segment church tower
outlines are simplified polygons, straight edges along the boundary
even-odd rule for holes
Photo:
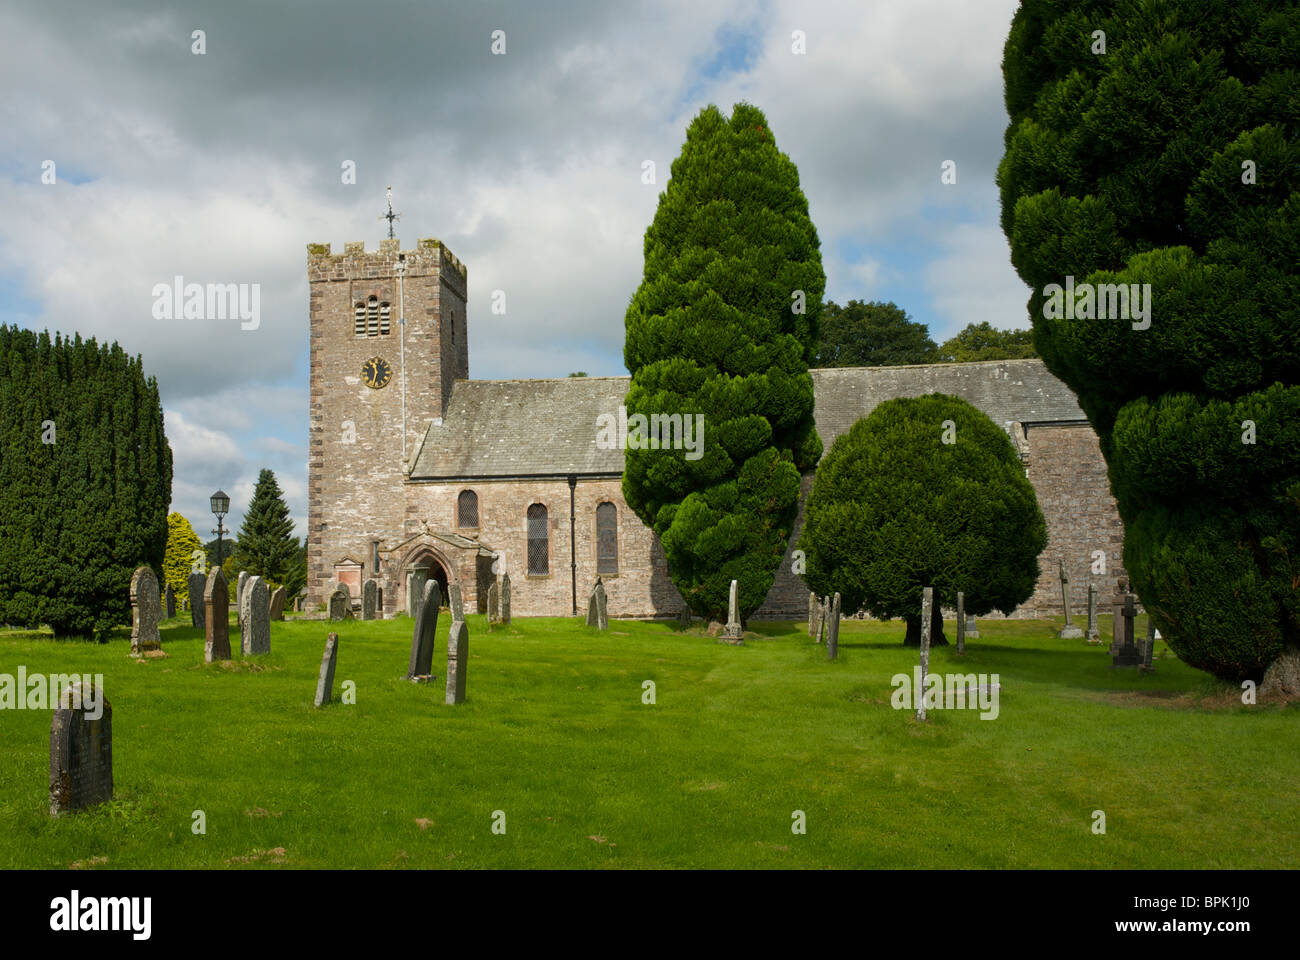
[[[308,603],[324,603],[336,582],[347,582],[355,600],[365,579],[373,576],[383,582],[379,553],[402,538],[406,517],[404,482],[429,422],[440,423],[455,380],[467,378],[466,268],[438,239],[421,239],[414,250],[401,250],[398,239],[386,239],[377,251],[367,252],[362,242],[348,242],[342,254],[332,253],[329,244],[308,244],[310,375],[307,570]]]

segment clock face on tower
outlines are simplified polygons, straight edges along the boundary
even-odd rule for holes
[[[392,374],[392,367],[385,359],[378,357],[372,357],[364,362],[361,371],[363,382],[372,389],[379,389],[384,387],[390,382]]]

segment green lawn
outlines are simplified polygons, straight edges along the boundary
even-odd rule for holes
[[[113,710],[116,799],[102,807],[52,820],[48,814],[49,711],[0,710],[0,867],[699,867],[1091,867],[1294,868],[1300,865],[1300,709],[1240,705],[1237,694],[1177,661],[1160,645],[1155,675],[1110,670],[1106,647],[1056,639],[1050,621],[984,622],[960,663],[951,646],[933,651],[931,671],[1001,674],[1000,716],[983,721],[976,711],[934,711],[926,724],[890,706],[892,674],[911,671],[918,654],[901,646],[902,623],[844,623],[839,662],[830,663],[799,623],[761,624],[741,648],[661,623],[615,621],[603,636],[567,619],[528,619],[489,633],[483,617],[472,617],[468,704],[443,704],[447,619],[444,612],[435,659],[436,687],[405,682],[411,621],[272,624],[272,654],[253,662],[204,665],[202,635],[178,618],[163,628],[165,659],[134,662],[124,637],[106,645],[53,641],[45,634],[0,630],[0,673],[102,673]],[[334,626],[342,637],[336,687],[355,681],[356,705],[312,706],[325,635]],[[644,680],[656,682],[656,705],[641,703]],[[206,813],[206,836],[190,830],[195,810]],[[791,833],[795,810],[806,813],[807,834]],[[1092,833],[1094,810],[1106,813],[1106,835]],[[491,830],[497,810],[505,812],[506,833]]]

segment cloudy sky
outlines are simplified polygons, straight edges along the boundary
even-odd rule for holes
[[[236,530],[260,468],[273,468],[304,533],[307,435],[307,243],[362,240],[373,250],[383,235],[384,188],[392,184],[403,246],[436,235],[468,265],[470,373],[477,378],[622,374],[623,311],[642,274],[642,238],[691,118],[705,105],[750,101],[765,111],[778,145],[796,163],[821,240],[829,299],[893,299],[941,340],[972,321],[1027,328],[1026,289],[1010,266],[993,179],[1006,126],[999,63],[1015,0],[698,0],[518,2],[235,0],[164,4],[116,0],[23,0],[0,8],[0,321],[117,341],[159,379],[175,464],[173,504],[206,540],[213,524],[206,497],[219,486],[230,493]],[[238,320],[156,320],[152,289],[178,275],[190,282],[260,284],[261,325],[242,331]],[[507,315],[490,313],[490,294],[506,291]],[[943,161],[956,161],[957,184],[941,184]],[[659,183],[642,183],[645,160],[655,161]],[[505,33],[505,55],[491,52],[495,30]],[[806,54],[792,51],[793,32],[806,36]],[[342,182],[346,161],[355,162],[355,185]],[[195,54],[193,31],[204,30],[205,53]]]

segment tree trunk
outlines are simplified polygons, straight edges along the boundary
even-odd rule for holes
[[[943,618],[941,609],[936,597],[932,608],[931,629],[931,638],[930,642],[932,647],[950,645],[943,632]],[[905,646],[920,648],[921,627],[920,612],[904,617],[906,625],[906,634],[903,642]]]

